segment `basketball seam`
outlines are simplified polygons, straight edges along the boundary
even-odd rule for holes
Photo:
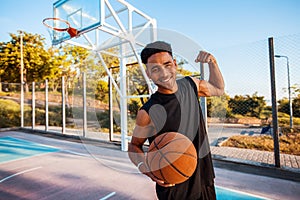
[[[160,140],[157,144],[155,140],[153,141],[154,147],[151,149],[147,151],[151,151],[155,148],[157,150],[153,155],[151,160],[150,163],[151,164],[153,160],[157,154],[158,153],[162,154],[161,153],[158,147],[158,145],[159,145],[162,140],[163,142],[163,140],[166,136],[168,134],[164,134],[164,136],[163,134],[161,139],[160,137]],[[168,141],[168,143],[161,147],[162,149],[164,147],[168,144],[170,143]],[[149,164],[149,162],[147,158],[148,167],[149,166],[152,166],[150,165]]]
[[[153,149],[154,148],[158,149],[157,146],[158,145],[159,145],[162,140],[163,142],[164,136],[165,138],[167,134],[163,134],[162,137],[158,143],[156,143],[155,139],[153,142],[154,145],[153,148],[149,149],[148,150],[148,151],[152,151]]]
[[[162,171],[161,164],[161,160],[164,158],[162,157],[161,156],[159,163],[159,170],[162,177],[164,181],[168,181],[167,180],[164,175]]]
[[[198,159],[196,158],[198,157],[193,155],[193,154],[185,152],[169,151],[166,153],[164,154],[166,155],[170,153],[173,153],[185,155],[190,157]]]
[[[185,140],[185,138],[175,138],[177,139],[173,139],[168,142],[162,146],[160,148],[161,149],[168,145],[169,144],[174,142],[178,140]],[[156,146],[158,146],[163,139],[164,138],[162,138],[159,143],[156,143],[154,140],[154,144],[157,150],[158,150],[160,149]]]
[[[165,154],[163,154],[163,153],[158,150],[160,149],[158,149],[156,144],[154,140],[154,142],[155,146],[158,151],[157,151],[161,156],[160,161],[164,158],[171,167],[172,165],[172,169],[173,167],[178,173],[187,178],[191,177],[187,175],[186,175],[178,169],[171,163],[169,159],[166,158]],[[159,165],[160,171],[163,177],[163,173],[161,172],[161,168],[160,163],[162,162],[159,162]],[[181,139],[183,138],[178,138],[178,140]],[[176,140],[172,140],[172,142],[174,141]],[[163,148],[162,146],[161,148]]]
[[[179,153],[175,151],[168,152],[165,154],[163,154],[160,150],[169,144],[175,141],[181,140],[185,140],[185,138],[177,138],[175,137],[171,140],[159,148],[159,145],[167,135],[168,134],[164,134],[163,136],[162,134],[162,138],[160,138],[159,142],[158,142],[154,140],[153,143],[154,144],[153,148],[149,149],[151,151],[155,149],[157,150],[153,155],[149,163],[149,160],[147,156],[147,162],[149,167],[150,165],[158,153],[159,155],[160,153],[161,157],[159,161],[159,168],[158,170],[161,176],[162,177],[159,177],[152,173],[154,177],[155,177],[158,179],[163,178],[164,181],[167,181],[162,171],[161,164],[161,160],[164,159],[166,160],[169,165],[170,166],[181,175],[186,178],[190,178],[190,176],[186,175],[170,162],[170,160],[164,156],[170,153]],[[181,153],[180,154],[188,156],[192,158],[196,158],[197,160],[197,156],[195,156],[192,154],[184,152],[180,152]],[[193,145],[193,143],[190,144]]]
[[[187,178],[191,177],[187,175],[182,172],[178,169],[177,170],[177,166],[176,168],[163,154],[163,157],[161,158],[163,158],[168,162],[171,167],[172,165],[172,169],[173,167],[178,173]]]

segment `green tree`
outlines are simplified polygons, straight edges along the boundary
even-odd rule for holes
[[[72,63],[66,58],[68,57],[66,53],[62,53],[63,49],[61,47],[57,48],[55,47],[51,47],[47,50],[50,55],[49,65],[51,66],[52,71],[46,76],[44,77],[47,78],[49,81],[49,86],[52,90],[52,91],[56,92],[61,85],[61,77],[64,76],[70,77],[74,77],[74,74],[72,70],[71,69],[71,65]]]
[[[293,116],[298,117],[300,117],[300,95],[299,93],[297,97],[293,99]]]
[[[284,113],[289,114],[289,102],[288,98],[284,98],[279,100],[278,101],[278,111]]]
[[[248,95],[245,96],[239,95],[234,96],[234,98],[231,98],[228,103],[229,103],[229,107],[232,111],[233,114],[239,114],[252,117],[256,117],[259,118],[263,111],[266,106],[266,103],[264,99],[264,96],[258,96],[255,92],[252,96]]]
[[[300,109],[299,102],[300,88],[298,84],[295,84],[291,86],[292,104],[293,112],[293,116],[300,116],[299,109]],[[285,98],[278,100],[278,111],[281,112],[285,113],[289,115],[290,115],[290,110],[289,99],[287,97],[283,97]],[[288,92],[286,88],[282,89],[286,92]],[[292,97],[295,96],[295,98]]]
[[[108,101],[108,93],[109,91],[108,84],[107,82],[103,80],[99,80],[97,86],[95,94],[96,99],[98,99],[99,100],[107,103]]]
[[[229,95],[225,94],[223,96],[219,97],[208,97],[207,100],[207,115],[210,117],[219,118],[223,118],[227,117],[231,115],[231,108],[229,108],[228,103],[230,99]]]
[[[28,91],[28,83],[35,81],[36,82],[43,80],[45,76],[51,74],[51,67],[49,64],[50,54],[46,51],[44,47],[45,43],[44,42],[45,38],[41,37],[40,35],[23,32],[23,59],[24,67],[23,72],[26,91]],[[0,69],[3,70],[1,74],[1,80],[12,83],[21,82],[20,78],[21,64],[21,59],[20,48],[21,38],[20,34],[16,34],[10,33],[11,39],[9,42],[0,42],[0,55],[1,59],[0,64]]]

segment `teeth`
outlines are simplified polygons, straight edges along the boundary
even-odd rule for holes
[[[161,82],[165,82],[164,83],[169,81],[170,79],[171,78],[167,78],[169,79],[161,80]]]

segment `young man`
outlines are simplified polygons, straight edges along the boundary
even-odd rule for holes
[[[202,96],[218,96],[224,94],[224,82],[216,60],[211,54],[201,51],[194,62],[208,63],[210,73],[208,81],[198,79],[190,77],[186,77],[176,81],[176,76],[177,64],[175,59],[173,59],[171,45],[162,41],[157,41],[146,46],[141,53],[142,62],[146,65],[146,72],[149,78],[157,85],[158,89],[142,107],[137,114],[136,125],[129,148],[129,157],[142,173],[146,175],[156,182],[156,194],[159,199],[181,200],[208,199],[216,199],[214,184],[214,173],[207,135],[201,110],[198,99]],[[196,169],[193,175],[186,181],[180,184],[169,184],[157,179],[148,169],[145,159],[145,153],[143,150],[143,146],[147,139],[151,143],[155,137],[166,132],[172,132],[178,132],[187,136],[193,143],[197,151],[198,157],[198,161]]]

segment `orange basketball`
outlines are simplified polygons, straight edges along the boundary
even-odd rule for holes
[[[167,132],[156,137],[150,145],[148,152],[146,156],[146,161],[149,168],[153,175],[157,178],[164,181],[165,183],[176,184],[182,183],[191,177],[194,172],[196,168],[197,162],[197,153],[195,148],[192,142],[185,136],[179,133],[175,132]]]

